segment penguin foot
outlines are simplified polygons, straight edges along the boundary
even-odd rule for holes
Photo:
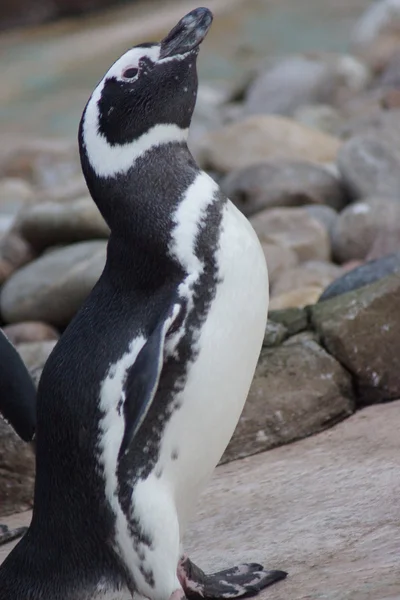
[[[3,545],[9,542],[19,538],[23,536],[26,532],[28,528],[26,527],[22,527],[11,530],[9,530],[8,526],[4,525],[5,524],[0,524],[0,545]]]
[[[256,594],[261,590],[287,577],[287,572],[276,570],[265,570],[262,565],[254,563],[247,563],[212,574],[206,574],[187,557],[183,557],[179,563],[178,568],[178,577],[188,599],[209,598],[218,599],[223,597],[227,599],[252,596]]]

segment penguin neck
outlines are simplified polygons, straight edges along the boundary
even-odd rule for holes
[[[166,144],[155,146],[135,161],[130,168],[112,177],[98,177],[85,155],[82,159],[82,167],[90,193],[111,231],[111,238],[139,249],[151,247],[164,256],[167,252],[173,226],[173,214],[185,192],[200,172],[185,142],[171,142]]]

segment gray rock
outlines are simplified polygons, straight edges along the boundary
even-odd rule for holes
[[[335,260],[341,263],[357,259],[364,260],[372,249],[375,242],[380,234],[384,235],[396,229],[400,231],[400,203],[397,199],[383,198],[369,198],[364,201],[349,205],[339,216],[331,233],[332,250]]]
[[[329,206],[321,205],[306,205],[303,207],[307,212],[308,214],[322,224],[330,235],[333,229],[337,219],[338,215],[336,211]]]
[[[297,121],[305,125],[335,136],[339,136],[344,124],[344,118],[338,110],[332,106],[325,104],[317,104],[313,105],[307,105],[299,107],[293,114],[293,118]]]
[[[323,167],[302,161],[287,160],[289,161],[270,161],[232,172],[223,179],[221,183],[222,190],[247,217],[265,208],[286,207],[293,207],[308,204],[327,205],[339,211],[346,205],[347,201],[344,190],[339,180],[333,176]]]
[[[5,178],[0,180],[0,213],[2,214],[15,215],[23,208],[33,202],[35,198],[35,194],[32,186],[22,179],[12,178]]]
[[[45,202],[26,209],[21,213],[16,223],[16,227],[24,238],[38,251],[53,245],[66,244],[85,240],[107,238],[109,234],[109,229],[93,200],[87,197],[65,203]]]
[[[400,292],[400,274],[398,273],[356,290],[319,303],[310,309],[313,324],[328,350],[354,377],[359,405],[374,403],[400,398],[400,323],[399,314]]]
[[[307,261],[296,267],[289,269],[284,272],[275,280],[271,290],[272,295],[276,296],[306,286],[320,286],[323,288],[327,286],[333,281],[338,278],[342,271],[340,267],[329,262],[323,261]]]
[[[279,277],[282,272],[299,264],[299,260],[298,256],[294,250],[288,247],[278,245],[273,243],[261,242],[267,264],[270,286]]]
[[[351,270],[332,282],[324,291],[319,300],[322,301],[344,294],[375,282],[389,275],[396,273],[400,273],[400,251],[399,253],[386,256],[379,259],[373,260]]]
[[[58,340],[59,334],[55,328],[43,322],[35,321],[28,321],[2,327],[4,333],[13,345],[16,345],[24,343],[39,342],[55,340]]]
[[[34,261],[21,269],[8,279],[2,289],[0,297],[0,307],[4,320],[11,323],[27,320],[41,320],[56,326],[65,326],[75,314],[91,290],[101,274],[105,264],[107,241],[88,241],[66,247],[52,252]]]
[[[338,166],[344,182],[354,200],[372,196],[389,197],[393,198],[400,197],[400,150],[387,138],[383,138],[367,134],[353,137],[342,145],[338,154]]]
[[[34,482],[35,464],[34,455],[31,446],[25,443],[18,437],[10,426],[0,417],[0,516],[7,515],[32,508]]]
[[[246,114],[278,114],[290,116],[301,106],[320,103],[332,103],[346,92],[362,91],[368,83],[370,76],[367,68],[353,57],[347,56],[309,54],[289,56],[276,60],[263,72],[258,77],[249,88],[244,108]]]
[[[239,423],[223,458],[224,463],[303,438],[329,427],[353,413],[354,401],[350,376],[342,366],[316,343],[301,336],[296,344],[280,346],[276,348],[263,348],[249,395]]]
[[[38,384],[44,366],[57,341],[58,340],[52,340],[33,342],[20,343],[15,346],[18,351],[36,385]]]
[[[0,286],[15,271],[35,258],[36,254],[32,246],[16,232],[12,231],[6,234],[0,241]]]
[[[285,326],[280,323],[275,323],[274,321],[268,320],[264,337],[263,346],[268,347],[274,347],[280,345],[289,335],[287,330]]]
[[[272,115],[256,115],[234,123],[229,124],[218,130],[207,133],[193,146],[192,150],[201,167],[224,173],[258,164],[272,159],[287,160],[302,160],[318,163],[334,162],[341,142],[334,137],[285,118]]]
[[[278,208],[276,209],[267,209],[260,212],[253,216],[250,221],[261,241],[262,242],[275,244],[293,250],[297,255],[300,262],[311,260],[329,260],[331,251],[329,237],[327,232],[321,223],[312,218],[303,208]]]
[[[273,311],[269,311],[268,317],[272,322],[283,325],[287,330],[290,337],[308,329],[308,316],[306,310],[299,308],[289,308],[289,309]]]

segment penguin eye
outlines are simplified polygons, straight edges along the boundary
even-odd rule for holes
[[[126,69],[123,74],[123,77],[127,79],[131,79],[135,77],[138,73],[138,69],[133,67]]]

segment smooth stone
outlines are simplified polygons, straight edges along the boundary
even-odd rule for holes
[[[363,405],[396,399],[400,397],[400,320],[399,316],[400,290],[400,274],[397,273],[366,286],[319,303],[311,308],[311,320],[329,353],[333,356],[353,375],[358,397],[358,405]]]
[[[292,336],[307,330],[309,325],[307,311],[301,308],[288,308],[290,309],[274,310],[269,310],[268,315],[268,319],[273,322],[284,326],[288,332],[289,336]]]
[[[354,411],[354,402],[351,379],[343,367],[314,341],[301,338],[297,344],[280,346],[273,348],[263,348],[245,407],[232,439],[221,461],[226,462],[253,454],[312,435],[349,416]]]
[[[329,234],[330,235],[332,231],[338,217],[338,213],[334,209],[329,206],[321,205],[304,205],[304,209],[306,210],[309,215],[322,224]]]
[[[400,273],[400,250],[399,253],[385,256],[381,258],[364,263],[353,268],[332,282],[324,291],[318,301],[323,301],[335,297],[360,288],[364,286],[368,285],[395,273]]]
[[[250,219],[250,221],[262,243],[270,243],[293,250],[297,255],[300,262],[304,262],[310,260],[329,260],[331,251],[328,233],[321,223],[313,218],[302,208],[281,208],[277,209],[267,209],[258,213]]]
[[[367,261],[378,259],[394,253],[400,252],[400,228],[396,222],[389,226],[383,231],[379,231],[373,243],[371,248],[366,257]]]
[[[400,197],[400,147],[398,147],[388,139],[368,134],[356,136],[345,142],[339,150],[337,160],[339,169],[344,182],[353,200],[362,199],[368,196]]]
[[[16,227],[24,238],[28,240],[34,248],[39,251],[55,244],[68,244],[84,240],[108,238],[110,230],[92,199],[85,197],[65,203],[48,202],[39,204],[26,209],[19,216]]]
[[[58,340],[52,340],[21,343],[16,346],[16,348],[21,356],[36,385],[38,384],[44,366],[57,341]]]
[[[87,241],[61,248],[41,257],[14,273],[3,286],[0,297],[0,305],[2,316],[6,322],[12,323],[28,320],[36,320],[45,321],[52,325],[62,327],[68,324],[88,295],[102,273],[106,258],[107,241]]]
[[[338,110],[332,106],[325,104],[316,104],[314,105],[307,105],[299,107],[294,113],[293,116],[294,120],[308,127],[313,128],[334,136],[339,136],[344,124],[344,118]]]
[[[211,481],[198,499],[196,511],[184,539],[185,551],[208,573],[235,565],[256,560],[272,569],[283,569],[289,572],[288,578],[259,594],[259,599],[288,600],[398,600],[400,592],[398,573],[398,549],[400,545],[400,530],[398,512],[400,469],[398,458],[398,434],[400,427],[400,401],[389,404],[368,407],[328,430],[307,439],[218,467]],[[11,528],[29,525],[31,512],[1,519]],[[0,563],[16,543],[0,547]]]
[[[270,285],[279,277],[282,272],[299,264],[299,259],[295,251],[288,247],[280,246],[276,244],[261,242],[267,264]]]
[[[366,66],[353,57],[331,54],[315,53],[304,55],[293,55],[270,61],[269,65],[255,80],[249,88],[245,99],[244,110],[246,115],[263,114],[278,114],[286,116],[292,116],[296,109],[305,105],[321,103],[334,103],[339,98],[350,93],[359,92],[365,88],[370,79],[370,73]]]
[[[35,460],[31,445],[24,442],[18,437],[11,427],[0,417],[0,516],[8,515],[31,508],[33,503]]]
[[[269,308],[272,310],[280,310],[290,308],[303,308],[309,305],[311,305],[317,302],[324,288],[320,285],[313,285],[305,285],[283,293],[272,296],[269,303]]]
[[[0,162],[0,176],[21,178],[44,190],[57,186],[68,184],[70,180],[81,174],[81,169],[79,155],[76,142],[62,139],[39,139],[22,140],[11,148],[9,153],[4,156]]]
[[[32,246],[15,231],[10,231],[0,241],[0,285],[4,283],[16,270],[30,262],[35,258],[36,254]]]
[[[35,194],[32,186],[22,179],[14,178],[5,178],[0,180],[0,214],[15,215],[23,208],[33,202],[35,198]]]
[[[347,204],[347,200],[344,189],[339,180],[332,175],[323,167],[302,161],[270,161],[235,171],[227,175],[220,184],[223,191],[246,216],[250,216],[265,208],[288,207],[294,207],[308,204],[327,205],[339,211]]]
[[[54,340],[58,340],[59,334],[55,328],[43,322],[35,321],[25,321],[27,322],[22,322],[11,325],[7,325],[2,328],[3,333],[4,333],[13,345],[25,343],[48,341]]]
[[[300,160],[318,163],[323,163],[335,161],[341,142],[334,137],[302,125],[284,117],[263,115],[256,115],[228,125],[216,131],[208,133],[200,139],[193,149],[194,154],[202,168],[209,168],[224,173],[228,173],[233,170],[248,167],[271,159],[294,160]]]
[[[364,260],[372,249],[375,242],[379,235],[384,235],[396,229],[400,232],[400,200],[384,198],[368,198],[364,201],[349,205],[339,216],[331,233],[332,250],[335,260],[341,264],[352,260]]]
[[[263,346],[268,347],[274,347],[279,345],[286,340],[289,334],[285,326],[280,323],[276,323],[270,320],[268,320],[265,333],[263,342]]]
[[[298,266],[285,271],[275,280],[271,290],[272,296],[276,296],[290,292],[307,286],[315,286],[325,288],[342,274],[342,269],[338,266],[326,261],[308,261]]]

